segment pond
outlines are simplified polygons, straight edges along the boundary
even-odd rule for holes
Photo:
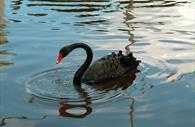
[[[195,0],[0,0],[0,109],[0,126],[11,127],[51,127],[55,126],[98,127],[144,127],[181,127],[185,126],[190,127],[195,127],[195,28],[195,5]],[[55,64],[58,53],[61,47],[71,44],[81,42],[88,44],[92,48],[94,56],[93,61],[104,56],[114,52],[130,50],[135,58],[142,61],[136,69],[140,71],[132,71],[128,76],[132,79],[128,79],[129,84],[122,83],[116,86],[92,87],[84,84],[79,88],[74,88],[72,84],[72,79],[75,72],[85,59],[86,55],[84,51],[79,49],[74,51],[63,60],[61,64]]]

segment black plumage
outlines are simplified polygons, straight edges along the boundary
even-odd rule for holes
[[[73,82],[74,84],[87,83],[85,84],[101,83],[110,80],[115,79],[121,77],[133,68],[137,67],[139,65],[140,61],[135,58],[131,52],[126,55],[123,55],[122,51],[117,52],[119,53],[114,53],[114,52],[110,55],[105,56],[97,60],[92,64],[91,63],[93,58],[93,53],[90,47],[87,45],[83,43],[74,43],[76,44],[69,45],[64,47],[60,50],[57,62],[58,63],[73,50],[77,48],[82,48],[86,51],[87,55],[87,57],[85,61],[81,66],[76,72],[74,76]]]

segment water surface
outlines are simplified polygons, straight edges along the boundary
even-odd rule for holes
[[[4,0],[0,0],[0,97],[0,126],[19,127],[41,127],[64,126],[74,126],[81,127],[85,126],[102,127],[125,127],[129,126],[134,127],[153,127],[157,126],[168,127],[181,127],[186,126],[191,127],[195,127],[195,77],[194,73],[195,53],[195,35],[194,0],[105,0]],[[142,61],[138,67],[139,73],[134,73],[135,76],[129,86],[107,88],[107,89],[94,88],[84,85],[77,92],[72,86],[71,81],[75,71],[85,58],[85,52],[82,50],[76,50],[64,59],[62,64],[56,66],[55,62],[58,52],[61,47],[76,42],[84,42],[91,46],[94,52],[94,60],[115,51],[121,50],[125,51],[127,44],[136,58]],[[30,88],[31,92],[37,87],[40,93],[35,96],[30,95],[26,85],[32,79],[42,82],[45,77],[49,82],[57,76],[56,84],[61,84],[65,82],[72,87],[62,86],[47,86],[43,87],[35,82],[36,87]]]

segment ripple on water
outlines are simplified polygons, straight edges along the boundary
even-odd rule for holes
[[[125,85],[125,79],[122,79],[117,86],[112,85],[102,87],[92,86],[84,84],[78,87],[74,87],[72,81],[75,71],[79,68],[75,66],[73,67],[68,66],[61,68],[56,68],[48,70],[38,73],[31,77],[31,79],[26,83],[26,87],[27,93],[33,95],[37,97],[51,100],[56,101],[64,101],[68,103],[81,103],[85,102],[96,103],[103,103],[112,101],[124,95],[131,96],[132,91],[136,93],[140,91],[142,92],[156,85],[164,83],[175,78],[176,80],[177,71],[168,67],[165,62],[152,57],[143,56],[141,60],[140,66],[138,68],[141,72],[136,74],[137,71],[130,75],[127,76],[131,78],[131,80],[128,80],[128,85]],[[127,88],[132,85],[137,86],[135,87]],[[123,91],[128,88],[128,92]],[[112,82],[113,84],[117,82]]]
[[[167,67],[169,66],[167,65],[166,61],[161,60],[157,58],[146,56],[142,56],[141,60],[142,59],[141,71],[148,77],[164,78],[164,76],[167,77],[165,76],[171,73],[177,73],[177,70],[174,68]]]
[[[178,73],[177,69],[173,68],[170,68],[169,65],[167,65],[166,61],[160,60],[157,58],[152,57],[143,55],[142,56],[138,58],[141,59],[142,63],[141,61],[139,68],[138,66],[138,70],[140,70],[140,73],[137,73],[136,78],[134,82],[134,86],[132,86],[136,89],[129,89],[131,92],[128,92],[128,97],[129,96],[136,96],[140,94],[143,94],[148,90],[156,86],[164,84],[168,82],[170,82],[175,81],[180,74]],[[133,92],[131,91],[133,90]],[[130,95],[129,94],[130,93]]]
[[[103,103],[108,101],[112,101],[117,98],[121,96],[124,92],[120,89],[100,89],[84,84],[81,85],[82,87],[75,88],[73,84],[72,83],[73,76],[75,71],[72,71],[77,69],[77,67],[64,67],[62,68],[57,68],[49,70],[44,71],[36,74],[32,76],[30,80],[26,83],[26,89],[27,93],[37,97],[41,99],[47,99],[55,101],[61,101],[73,104],[76,103],[82,103],[87,101],[91,103]]]

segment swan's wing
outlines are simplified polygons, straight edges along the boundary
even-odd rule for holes
[[[96,83],[104,81],[108,79],[113,79],[118,77],[125,73],[128,69],[128,67],[125,67],[121,62],[121,57],[117,55],[108,55],[96,61],[87,69],[82,78],[83,82],[92,83]]]

